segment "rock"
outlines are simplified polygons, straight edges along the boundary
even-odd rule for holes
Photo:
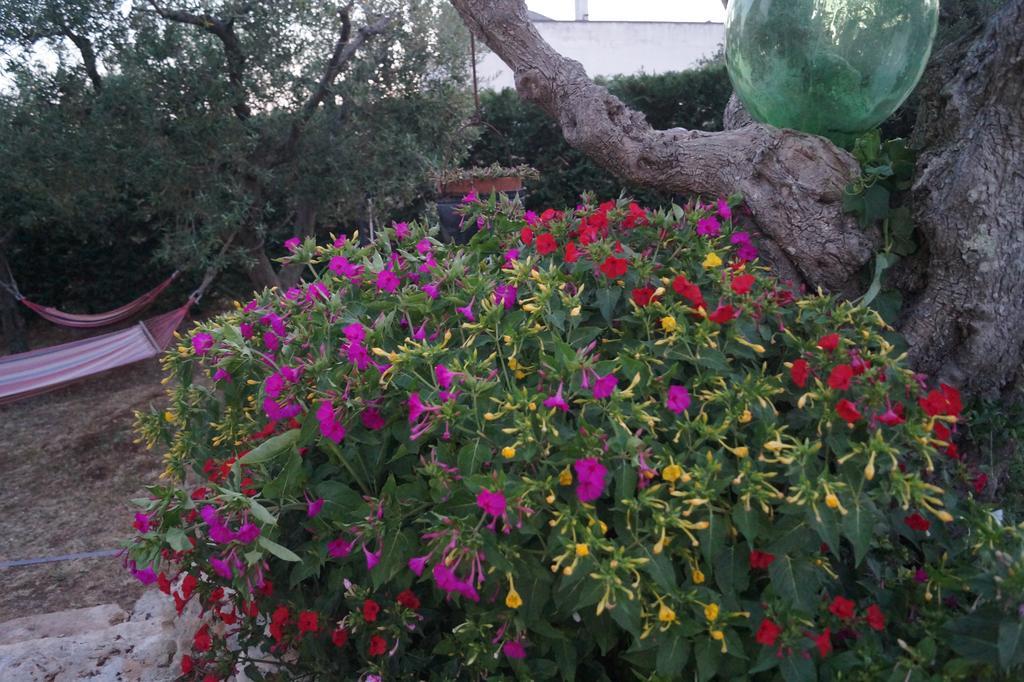
[[[17,619],[0,625],[0,679],[21,682],[65,682],[86,679],[96,682],[169,682],[179,676],[180,652],[178,638],[195,628],[176,620],[172,600],[154,590],[143,595],[136,604],[130,617],[114,604]]]

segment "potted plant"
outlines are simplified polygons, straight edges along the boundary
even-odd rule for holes
[[[457,210],[465,201],[467,197],[488,197],[492,194],[503,194],[509,198],[522,197],[524,193],[524,181],[538,178],[539,174],[534,168],[524,165],[509,167],[493,164],[485,167],[478,167],[447,169],[434,173],[432,178],[436,186],[438,197],[437,204],[442,236],[445,240],[459,244],[466,244],[476,231],[476,226],[463,226],[463,217]]]

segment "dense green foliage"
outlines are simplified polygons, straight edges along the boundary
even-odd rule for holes
[[[634,204],[584,201],[580,211],[531,213],[486,201],[467,204],[468,218],[482,229],[464,250],[436,243],[426,226],[398,224],[367,245],[342,238],[322,247],[309,238],[290,257],[309,266],[309,282],[291,291],[261,293],[235,311],[199,326],[165,359],[173,384],[167,413],[139,416],[143,435],[166,450],[169,480],[140,501],[131,553],[135,575],[172,595],[181,608],[198,601],[207,616],[182,667],[187,679],[222,678],[257,659],[279,659],[264,679],[455,680],[554,679],[977,680],[1018,673],[1024,660],[1024,564],[1020,528],[1000,525],[978,500],[977,462],[967,462],[952,442],[963,421],[959,393],[949,385],[930,389],[903,362],[889,329],[873,310],[821,296],[798,297],[758,267],[749,237],[732,223],[728,202],[649,212]]]
[[[0,242],[25,292],[44,302],[82,308],[124,302],[127,291],[152,285],[174,266],[202,271],[234,234],[228,257],[248,266],[300,230],[348,229],[368,218],[370,200],[378,223],[423,199],[428,168],[464,154],[467,133],[457,125],[467,114],[465,31],[448,4],[434,0],[365,2],[351,13],[350,41],[381,14],[392,20],[381,34],[370,36],[320,97],[318,87],[345,26],[339,14],[349,2],[234,2],[135,3],[126,15],[118,9],[124,3],[4,0],[0,15],[13,18],[0,29],[0,43],[10,51],[5,67],[9,88],[0,95]],[[170,17],[179,8],[221,23],[197,25]],[[83,64],[87,49],[96,54],[94,79]],[[233,43],[214,33],[229,24]],[[36,60],[48,54],[56,58],[55,66]]]
[[[529,183],[528,207],[537,209],[553,205],[571,205],[583,191],[592,190],[603,196],[617,196],[623,189],[623,183],[611,173],[598,167],[580,152],[566,143],[557,124],[536,106],[522,101],[512,89],[481,93],[481,136],[470,149],[469,162],[477,165],[525,163],[541,171],[541,180]],[[721,63],[712,63],[697,69],[659,75],[618,76],[604,82],[610,91],[630,106],[644,113],[653,127],[660,129],[678,127],[712,131],[722,129],[722,114],[732,91],[725,68]],[[628,191],[644,203],[664,203],[670,198],[641,188],[627,187]]]

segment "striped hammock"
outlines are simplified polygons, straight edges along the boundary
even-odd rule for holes
[[[185,305],[175,310],[139,323],[129,328],[74,342],[13,355],[0,357],[0,405],[56,389],[105,371],[155,357],[171,342],[174,332],[187,315],[193,302],[191,298]]]
[[[109,326],[128,319],[148,308],[166,288],[170,286],[180,274],[176,271],[169,277],[147,293],[123,306],[103,313],[89,315],[65,313],[54,308],[40,305],[22,297],[20,302],[48,321],[60,326],[75,328],[95,328]]]

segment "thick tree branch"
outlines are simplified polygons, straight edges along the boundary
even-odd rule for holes
[[[102,89],[103,85],[102,79],[98,71],[96,54],[92,42],[88,37],[73,32],[70,28],[64,27],[64,33],[75,45],[79,49],[87,75],[92,83],[94,90],[98,92]]]
[[[579,63],[562,57],[547,44],[528,20],[524,0],[450,0],[469,27],[513,70],[519,95],[539,106],[558,122],[568,142],[629,183],[677,193],[694,193],[716,196],[742,191],[763,233],[779,245],[810,285],[834,291],[852,292],[855,274],[873,255],[874,243],[841,209],[844,189],[860,170],[852,157],[822,138],[758,124],[718,133],[674,129],[656,132],[640,113],[631,110],[604,88],[593,84]]]
[[[251,116],[251,110],[247,102],[247,95],[244,83],[246,56],[234,31],[234,19],[223,20],[210,15],[198,15],[184,10],[168,9],[162,7],[154,0],[148,1],[158,15],[167,20],[195,26],[217,37],[222,43],[225,53],[229,81],[234,92],[235,102],[231,107],[238,119],[245,121]]]

